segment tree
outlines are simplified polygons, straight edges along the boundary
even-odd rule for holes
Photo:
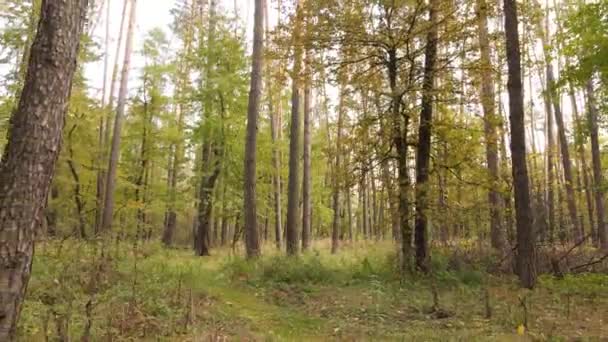
[[[428,220],[427,213],[429,205],[428,202],[428,188],[431,145],[431,138],[433,118],[435,67],[437,56],[438,25],[437,12],[438,0],[431,0],[429,6],[429,21],[430,27],[427,36],[425,51],[424,80],[423,81],[421,109],[416,160],[416,205],[415,234],[414,238],[416,251],[416,267],[420,270],[427,272],[429,267],[428,262],[429,255],[428,246]]]
[[[127,32],[125,52],[121,75],[121,80],[119,89],[117,106],[110,152],[107,175],[105,185],[104,203],[101,227],[103,231],[107,232],[111,230],[113,218],[114,198],[116,183],[118,162],[120,154],[121,134],[123,116],[124,116],[127,98],[129,73],[130,68],[136,19],[137,0],[131,0],[129,22]]]
[[[292,73],[291,121],[290,126],[289,161],[288,192],[287,214],[286,229],[286,236],[287,254],[292,255],[298,254],[298,244],[299,240],[298,235],[299,207],[300,188],[299,175],[300,135],[300,76],[302,60],[301,33],[301,29],[303,18],[303,10],[301,2],[297,1],[296,13],[292,39],[294,48],[294,61]]]
[[[516,216],[517,236],[516,268],[522,287],[533,288],[536,282],[536,266],[535,233],[533,229],[533,218],[530,204],[529,183],[526,159],[526,138],[524,121],[523,90],[521,75],[521,61],[519,39],[517,5],[515,0],[504,0],[504,21],[508,70],[509,118],[510,118],[511,140],[512,169]]]
[[[67,105],[71,90],[72,80],[75,73],[81,35],[83,31],[88,4],[88,0],[68,0],[59,2],[43,0],[38,30],[32,45],[24,85],[17,108],[11,118],[11,128],[8,135],[8,145],[5,150],[0,167],[0,241],[4,247],[0,253],[3,266],[0,271],[3,286],[0,290],[0,341],[11,341],[15,339],[16,327],[30,275],[34,249],[34,239],[37,228],[40,224],[60,148]]]
[[[490,54],[490,49],[488,33],[488,5],[486,0],[476,0],[476,6],[480,56],[481,72],[481,102],[484,114],[484,130],[486,142],[486,162],[488,167],[490,182],[490,188],[488,191],[488,200],[490,207],[490,223],[491,243],[494,248],[500,251],[504,248],[504,234],[501,226],[502,218],[500,204],[498,158],[498,140],[497,127],[500,120],[495,112],[495,97],[494,80]]]
[[[601,164],[601,159],[598,132],[598,118],[593,80],[593,78],[590,78],[586,85],[587,95],[588,99],[587,104],[588,108],[587,112],[590,134],[594,182],[594,193],[597,215],[597,232],[601,247],[604,249],[608,249],[608,240],[604,209],[604,202],[603,180]]]
[[[249,258],[253,258],[260,255],[259,237],[257,226],[256,197],[256,179],[257,175],[256,171],[257,123],[259,114],[260,100],[262,88],[263,54],[264,43],[263,38],[263,27],[264,17],[263,0],[255,0],[254,27],[254,40],[252,60],[251,82],[247,115],[247,133],[245,145],[244,179],[244,203],[245,233],[246,253]]]

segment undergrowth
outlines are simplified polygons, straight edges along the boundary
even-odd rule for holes
[[[154,340],[181,341],[230,339],[239,340],[357,340],[365,339],[478,340],[483,336],[491,340],[517,336],[519,327],[525,324],[525,334],[539,340],[608,336],[608,331],[602,322],[608,309],[608,276],[604,274],[588,274],[566,275],[562,280],[543,274],[535,291],[520,290],[513,276],[487,272],[496,261],[492,255],[437,249],[433,251],[430,275],[415,274],[401,275],[394,245],[389,242],[367,243],[344,247],[334,256],[321,241],[316,248],[297,257],[283,256],[267,244],[262,257],[249,261],[227,249],[215,249],[212,257],[196,258],[190,250],[164,249],[158,242],[139,245],[101,241],[85,242],[73,240],[43,242],[38,245],[31,279],[19,326],[20,339],[26,341],[53,340]]]

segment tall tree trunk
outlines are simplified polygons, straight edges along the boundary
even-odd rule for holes
[[[97,167],[98,167],[96,183],[96,200],[95,223],[95,232],[97,233],[101,223],[102,208],[103,204],[105,172],[104,173],[103,165],[105,157],[105,150],[104,129],[105,121],[104,114],[100,118],[98,132],[99,130],[98,143],[98,150]],[[103,83],[101,104],[102,110],[107,110],[106,105],[106,97],[108,89],[108,83],[109,57],[110,31],[111,0],[108,0],[106,4],[106,14],[104,52]]]
[[[604,249],[608,249],[608,239],[605,220],[604,206],[603,175],[602,177],[601,159],[598,134],[598,116],[596,104],[595,95],[592,78],[590,78],[586,85],[588,101],[587,100],[588,109],[587,113],[588,117],[590,132],[592,155],[592,159],[594,179],[594,193],[597,215],[597,229],[598,239],[602,248]]]
[[[1,266],[0,271],[0,341],[11,341],[15,339],[17,324],[30,275],[34,250],[34,240],[39,221],[42,217],[61,144],[62,131],[77,60],[79,44],[85,21],[88,2],[84,0],[49,1],[43,0],[37,34],[32,45],[23,89],[20,96],[18,105],[11,117],[8,141],[0,166],[0,243],[3,247],[0,251]]]
[[[311,232],[311,216],[312,212],[311,191],[311,130],[311,110],[312,94],[311,87],[312,69],[311,65],[312,61],[312,57],[310,52],[307,48],[305,56],[305,69],[304,100],[304,115],[303,131],[304,135],[303,144],[303,159],[302,208],[302,250],[304,251],[310,248]],[[309,24],[307,22],[307,30]]]
[[[272,176],[273,196],[275,243],[277,249],[281,249],[282,237],[282,219],[281,180],[281,162],[279,146],[279,138],[281,128],[279,124],[279,111],[281,111],[281,95],[277,96],[277,105],[275,109],[274,100],[273,86],[270,72],[266,72],[267,77],[266,84],[266,88],[268,92],[268,107],[270,114],[271,125],[272,153],[272,159],[273,169]],[[266,15],[264,16],[267,45],[270,45],[270,33],[268,16],[268,4],[269,0],[265,0],[265,5]]]
[[[181,58],[180,68],[179,68],[176,82],[178,86],[174,95],[177,99],[178,103],[176,107],[177,115],[177,137],[172,144],[172,156],[170,156],[168,175],[168,187],[169,201],[167,205],[165,216],[165,225],[162,238],[164,246],[171,246],[177,225],[176,200],[177,202],[177,185],[184,157],[184,149],[183,136],[185,109],[180,95],[186,90],[190,68],[188,61],[192,49],[193,31],[193,23],[191,19],[187,24],[184,41],[184,54]],[[195,17],[195,7],[192,3],[191,8],[191,18]]]
[[[417,147],[416,162],[416,203],[415,230],[416,268],[424,272],[429,272],[428,229],[428,220],[427,211],[429,210],[428,187],[431,146],[431,140],[433,117],[435,65],[437,56],[438,25],[437,12],[438,0],[431,0],[429,6],[429,21],[431,26],[427,35],[425,54],[424,77],[423,82],[420,121],[418,135],[419,139]]]
[[[333,211],[332,230],[332,237],[331,252],[332,254],[336,253],[339,247],[339,242],[341,223],[340,211],[341,211],[340,195],[342,182],[341,179],[342,164],[341,166],[342,151],[341,147],[342,141],[342,130],[345,105],[345,86],[341,84],[340,88],[337,124],[336,140],[335,144],[336,148],[335,153],[335,161],[333,173],[333,182],[332,207]]]
[[[486,144],[486,161],[489,173],[490,183],[490,188],[488,192],[488,201],[490,208],[490,221],[491,243],[492,247],[499,251],[503,250],[505,246],[504,235],[502,228],[502,221],[500,205],[499,180],[498,157],[498,144],[497,125],[500,119],[495,112],[495,96],[493,70],[491,64],[490,49],[488,33],[488,6],[485,0],[476,0],[477,8],[479,45],[481,60],[481,102],[484,113],[484,129]]]
[[[296,11],[296,15],[293,33],[293,42],[295,53],[292,74],[291,122],[290,133],[289,160],[288,194],[286,234],[287,255],[298,255],[298,241],[299,203],[300,192],[299,171],[300,137],[300,74],[302,61],[301,30],[303,15],[303,11],[302,4],[298,1]]]
[[[578,177],[579,183],[582,178],[583,185],[582,188],[579,184],[579,194],[584,192],[590,230],[588,234],[595,235],[594,210],[592,196],[592,191],[589,178],[587,160],[584,147],[585,143],[583,139],[577,139],[575,136],[578,158],[578,162],[580,165],[578,172]],[[582,132],[583,128],[582,122],[578,110],[574,89],[571,83],[569,85],[569,95],[573,112],[575,124],[578,132]],[[581,227],[583,222],[582,211],[580,217]]]
[[[257,143],[257,125],[262,87],[263,51],[264,47],[263,26],[264,15],[263,4],[263,0],[255,0],[254,28],[254,39],[252,61],[251,82],[249,96],[247,119],[247,129],[245,149],[244,176],[244,201],[245,235],[246,253],[248,258],[258,257],[260,253],[259,238],[257,224],[256,197],[256,180],[257,176],[256,167]]]
[[[576,238],[576,240],[580,240],[584,235],[579,222],[578,217],[575,197],[573,183],[572,167],[569,152],[569,148],[565,130],[565,125],[563,119],[559,97],[557,93],[555,79],[554,81],[553,69],[552,65],[547,61],[546,69],[547,67],[547,86],[553,106],[555,119],[558,131],[558,135],[562,159],[562,165],[564,173],[567,205],[573,229],[573,234]]]
[[[109,153],[108,146],[111,136],[110,132],[111,130],[112,114],[114,103],[114,96],[118,73],[119,67],[120,47],[121,49],[122,44],[124,25],[126,21],[129,0],[124,0],[118,38],[115,54],[114,62],[108,94],[108,105],[104,108],[105,112],[105,119],[101,147],[102,145],[102,157],[100,163],[105,163]],[[95,234],[102,232],[102,224],[104,211],[106,186],[105,181],[107,177],[107,170],[102,166],[98,176],[101,178],[101,182],[98,182],[99,191],[96,211]]]
[[[149,105],[146,95],[147,78],[144,74],[144,85],[143,98],[144,96],[143,110],[141,143],[139,161],[140,162],[139,173],[135,181],[135,200],[138,204],[136,216],[137,220],[137,229],[136,238],[141,238],[145,229],[145,195],[143,194],[145,191],[145,179],[148,168],[149,161],[148,156],[148,129],[151,125],[152,120],[152,116],[149,112]],[[150,101],[154,101],[152,98]]]
[[[508,68],[508,81],[509,105],[511,132],[511,143],[512,169],[515,197],[517,236],[516,268],[522,287],[533,288],[536,282],[536,264],[535,235],[533,227],[533,218],[530,205],[529,182],[526,161],[525,126],[524,121],[523,90],[521,76],[521,62],[518,27],[517,5],[515,0],[504,0],[505,31]]]
[[[122,120],[125,113],[125,109],[128,89],[128,81],[133,45],[133,38],[135,29],[137,0],[131,0],[131,9],[127,34],[126,46],[120,85],[116,114],[114,124],[113,134],[107,173],[102,222],[102,231],[106,232],[111,230],[112,226],[114,202],[114,194],[115,190],[117,169],[120,151]]]

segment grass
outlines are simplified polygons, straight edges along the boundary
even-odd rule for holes
[[[562,281],[543,275],[535,291],[520,290],[513,276],[493,276],[485,271],[492,258],[471,260],[440,250],[433,251],[433,276],[398,276],[394,246],[389,242],[368,243],[362,242],[344,247],[337,255],[330,255],[327,242],[318,242],[315,249],[296,258],[280,255],[267,245],[260,260],[248,261],[226,249],[216,249],[211,257],[197,258],[188,250],[164,249],[158,244],[116,246],[67,240],[42,243],[38,246],[27,298],[20,321],[19,337],[25,341],[51,340],[60,336],[79,341],[88,329],[90,340],[126,340],[183,341],[216,340],[226,337],[233,340],[294,341],[327,340],[427,340],[447,341],[544,340],[600,339],[608,336],[608,276],[604,274],[567,275]],[[527,326],[523,337],[516,330],[525,322]],[[487,296],[492,315],[486,319]],[[435,307],[434,296],[440,308]]]

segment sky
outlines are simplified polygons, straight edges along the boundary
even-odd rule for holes
[[[139,70],[143,67],[144,62],[137,52],[141,50],[146,33],[155,28],[162,28],[170,38],[170,26],[172,19],[170,12],[175,6],[177,0],[138,0],[137,6],[136,27],[134,39],[134,53],[132,57],[132,66],[129,77],[129,87],[132,91],[136,84],[135,80],[138,76]],[[252,30],[249,26],[253,23],[253,16],[254,0],[217,0],[220,11],[231,13],[235,13],[235,6],[241,22],[246,28],[249,36]],[[102,0],[105,7],[109,1],[111,13],[110,20],[110,31],[109,68],[111,68],[114,62],[122,11],[124,0]],[[85,76],[91,89],[91,95],[100,98],[103,86],[103,57],[99,62],[89,63],[85,66]],[[95,26],[94,36],[96,40],[101,43],[105,40],[105,10]],[[119,61],[122,63],[122,55]],[[124,49],[124,38],[122,44]],[[95,21],[95,17],[90,20]]]

